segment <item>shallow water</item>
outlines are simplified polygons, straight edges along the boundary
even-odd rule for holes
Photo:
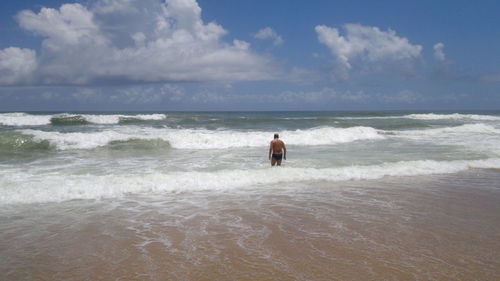
[[[58,204],[47,203],[5,207],[0,212],[0,275],[2,280],[478,280],[498,280],[500,276],[500,173],[495,170],[474,170],[457,174],[422,177],[388,177],[378,180],[304,183],[234,191],[190,191],[177,193],[130,195],[118,199],[69,201]]]

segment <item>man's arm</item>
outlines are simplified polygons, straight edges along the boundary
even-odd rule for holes
[[[268,157],[270,161],[271,159],[271,155],[273,150],[272,145],[272,141],[270,144],[269,150],[269,154]]]

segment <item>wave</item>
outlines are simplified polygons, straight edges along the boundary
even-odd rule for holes
[[[164,120],[168,117],[167,116],[166,114],[141,114],[137,115],[120,115],[119,118],[119,123],[125,123],[123,124],[134,123],[144,121],[153,121]]]
[[[440,114],[428,113],[426,114],[412,114],[403,116],[403,118],[415,119],[424,120],[467,120],[488,121],[500,121],[500,116],[490,115],[467,114],[454,113],[452,114]]]
[[[18,142],[23,142],[25,138],[34,143],[48,143],[57,150],[88,149],[109,146],[116,142],[122,142],[120,148],[134,148],[155,146],[154,142],[148,142],[138,146],[132,141],[162,141],[162,146],[178,149],[220,149],[267,146],[274,132],[258,131],[245,131],[223,130],[191,129],[153,128],[134,126],[125,126],[123,127],[94,132],[72,132],[66,133],[60,132],[36,130],[32,129],[18,130],[16,135],[10,137],[18,138]],[[279,132],[287,145],[313,146],[318,145],[331,145],[361,141],[374,141],[394,137],[434,142],[442,140],[452,140],[456,143],[462,141],[474,146],[487,140],[493,144],[497,144],[496,139],[500,134],[500,130],[490,125],[479,123],[477,124],[467,124],[458,126],[415,130],[379,130],[369,127],[352,127],[348,128],[320,127],[304,130],[293,130]],[[12,140],[11,144],[16,146],[16,141]]]
[[[455,136],[458,134],[480,134],[491,135],[500,134],[500,130],[490,125],[479,123],[474,124],[467,124],[458,126],[427,129],[421,130],[413,130],[391,131],[386,131],[385,134],[391,134],[405,136],[416,136],[420,137],[437,136]]]
[[[162,120],[166,119],[166,114],[139,114],[137,115],[81,115],[84,119],[91,123],[96,124],[110,124],[127,123],[141,121]]]
[[[156,153],[160,150],[167,150],[171,147],[168,142],[160,139],[137,139],[133,138],[126,140],[112,141],[105,147],[115,150],[126,150],[130,149],[139,150],[154,150]]]
[[[339,117],[335,117],[335,119],[350,120],[361,120],[384,119],[401,119],[426,120],[458,120],[481,121],[500,121],[500,116],[494,115],[468,114],[453,113],[447,114],[424,113],[420,114],[395,115],[385,116],[355,116]]]
[[[108,145],[117,142],[137,139],[146,140],[156,139],[152,136],[130,135],[121,133],[114,131],[110,131],[86,133],[81,132],[65,133],[35,130],[27,129],[19,132],[25,135],[32,136],[33,140],[39,142],[49,142],[51,146],[52,146],[59,150],[82,149],[91,149]]]
[[[274,132],[255,131],[251,132],[196,129],[161,129],[133,127],[127,127],[119,130],[110,130],[98,132],[77,132],[69,133],[53,132],[29,129],[18,131],[23,134],[32,136],[36,141],[47,141],[59,150],[78,149],[91,149],[108,145],[112,142],[132,140],[132,139],[143,140],[159,139],[169,143],[173,148],[182,149],[216,149],[267,146]],[[321,127],[307,130],[284,131],[280,133],[289,145],[327,145],[364,140],[377,140],[385,138],[371,127],[334,128],[330,127]]]
[[[312,181],[339,181],[379,179],[388,176],[413,176],[455,173],[470,169],[500,169],[500,158],[489,158],[491,159],[475,160],[437,161],[431,160],[406,161],[363,166],[354,166],[318,169],[314,168],[303,168],[283,167],[279,169],[261,168],[249,170],[222,170],[210,172],[191,171],[187,172],[172,172],[150,171],[137,174],[72,175],[28,173],[24,171],[15,172],[9,171],[0,171],[1,178],[0,185],[0,204],[10,204],[44,202],[57,202],[75,199],[88,199],[115,198],[128,194],[196,191],[201,190],[225,190],[276,186],[280,183],[292,183]],[[279,185],[286,189],[287,185]]]
[[[56,125],[73,125],[96,124],[109,124],[130,123],[155,120],[162,120],[166,119],[166,114],[138,114],[134,115],[98,114],[73,114],[65,113],[49,115],[39,115],[23,113],[2,113],[0,116],[0,125],[9,126],[27,126]]]
[[[62,115],[58,116],[55,116],[50,119],[51,124],[54,125],[81,125],[90,124],[90,123],[87,119],[80,115]]]
[[[451,145],[465,148],[469,151],[474,151],[483,153],[491,156],[500,155],[500,130],[490,125],[478,123],[479,124],[467,124],[458,126],[418,130],[385,131],[385,136],[405,139],[413,141],[429,143],[431,145]]]
[[[0,152],[5,153],[18,153],[22,152],[45,151],[50,150],[51,146],[48,140],[35,140],[33,136],[27,135],[17,132],[11,132],[13,131],[0,134]]]
[[[23,113],[2,113],[0,116],[0,125],[9,126],[36,126],[47,125],[51,123],[51,119],[53,115],[34,115]]]
[[[114,150],[152,150],[156,151],[163,150],[167,150],[171,148],[169,142],[164,140],[152,137],[141,139],[134,137],[130,137],[117,134],[108,134],[99,138],[93,138],[87,134],[87,136],[80,133],[72,133],[61,136],[61,134],[51,135],[48,139],[44,139],[39,136],[17,132],[7,132],[0,134],[0,153],[26,153],[48,151],[54,149],[64,150],[73,149],[90,149],[100,147],[105,147]],[[43,132],[42,134],[51,134],[48,132]]]

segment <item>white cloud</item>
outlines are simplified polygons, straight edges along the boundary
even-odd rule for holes
[[[222,104],[226,103],[247,104],[282,104],[293,105],[314,104],[318,105],[337,97],[335,90],[328,88],[316,91],[285,91],[278,93],[248,93],[235,95],[235,94],[214,89],[203,89],[194,93],[191,97],[191,101],[201,104]]]
[[[272,104],[281,105],[306,106],[314,105],[315,106],[321,106],[335,102],[344,101],[342,102],[365,103],[374,99],[362,91],[352,92],[348,91],[344,92],[340,92],[332,88],[325,87],[320,89],[305,91],[289,90],[276,93],[250,93],[235,95],[228,92],[206,89],[195,93],[191,98],[194,103],[213,104],[234,103],[239,104],[257,104],[268,105]]]
[[[185,98],[185,92],[183,88],[176,85],[166,84],[160,87],[148,86],[137,86],[122,88],[110,97],[110,100],[116,103],[127,104],[160,104],[166,102],[176,102],[180,101]]]
[[[161,96],[165,97],[169,100],[175,102],[181,101],[185,96],[185,90],[177,85],[166,84],[161,87],[159,92]]]
[[[117,12],[128,13],[130,14],[139,12],[139,10],[135,7],[133,5],[134,0],[101,0],[95,4],[94,9],[97,13],[102,14],[111,14]]]
[[[59,10],[49,8],[42,8],[38,14],[33,13],[32,11],[26,10],[20,12],[17,17],[22,28],[31,31],[48,39],[44,41],[44,47],[54,51],[62,50],[68,46],[72,46],[91,43],[101,45],[108,43],[100,32],[99,27],[93,20],[93,13],[88,10],[80,4],[63,4]]]
[[[71,95],[73,99],[74,99],[80,103],[94,102],[103,100],[102,93],[99,91],[94,89],[84,88],[79,88]]]
[[[409,63],[421,56],[422,46],[411,44],[407,38],[397,36],[394,30],[382,31],[376,27],[365,26],[358,24],[347,24],[343,26],[346,35],[341,35],[338,29],[322,25],[315,26],[315,30],[321,43],[327,46],[336,61],[336,75],[344,76],[340,78],[347,78],[349,70],[353,68],[353,61],[360,60],[365,66],[369,65],[376,69],[385,64],[396,64],[404,68],[408,68]]]
[[[17,83],[22,84],[26,82],[31,79],[31,74],[36,68],[37,64],[36,59],[36,55],[35,51],[28,49],[23,49],[14,47],[10,47],[0,51],[0,84],[15,84]]]
[[[437,60],[442,62],[445,61],[445,55],[443,51],[444,45],[443,43],[438,43],[433,46],[434,52],[434,56]]]
[[[410,104],[414,104],[425,101],[425,98],[420,94],[416,92],[409,90],[403,90],[395,94],[382,94],[378,95],[378,98],[385,103],[395,103]]]
[[[270,59],[252,52],[248,43],[236,39],[232,44],[223,42],[222,38],[227,32],[223,27],[213,22],[204,23],[201,18],[201,9],[195,0],[168,0],[164,3],[159,0],[101,0],[89,7],[78,4],[64,4],[59,9],[43,8],[37,13],[30,11],[23,11],[16,15],[21,27],[45,38],[38,58],[33,50],[14,48],[0,49],[0,69],[2,76],[0,83],[6,85],[19,83],[30,77],[30,84],[83,84],[104,83],[112,81],[152,82],[221,80],[225,81],[246,80],[272,80],[276,72]]]
[[[327,104],[331,102],[346,102],[356,104],[364,104],[378,101],[387,104],[415,104],[426,101],[426,98],[422,95],[420,93],[408,90],[402,90],[394,94],[380,94],[374,93],[368,94],[361,90],[355,92],[347,91],[342,92],[331,88],[324,88],[314,91],[284,91],[277,95],[271,95],[267,97],[268,101],[277,103],[281,102],[287,104],[311,104],[318,105]]]
[[[281,102],[289,104],[320,104],[330,100],[338,96],[335,90],[329,88],[325,88],[317,91],[309,91],[305,92],[297,91],[286,91],[281,93],[273,98],[275,102]]]
[[[265,39],[269,39],[273,41],[273,43],[275,46],[283,44],[284,41],[281,36],[276,33],[276,31],[269,27],[265,27],[254,34],[254,38],[265,40]]]

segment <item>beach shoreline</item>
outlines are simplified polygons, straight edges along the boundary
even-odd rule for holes
[[[453,174],[410,177],[386,177],[376,180],[301,183],[265,190],[260,188],[219,192],[195,191],[158,194],[129,195],[122,198],[95,200],[76,200],[59,203],[32,204],[8,207],[0,211],[1,245],[0,274],[2,280],[276,280],[492,280],[500,278],[500,227],[497,223],[500,219],[500,172],[494,169],[484,170],[477,169]]]

